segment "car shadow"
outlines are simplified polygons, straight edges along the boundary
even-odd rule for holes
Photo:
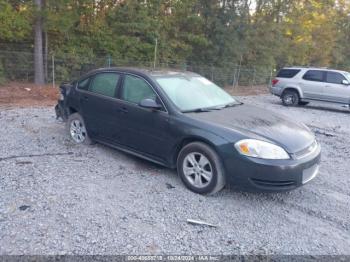
[[[182,186],[184,190],[189,190],[185,186],[181,181],[180,177],[178,177],[176,169],[172,169],[150,161],[133,155],[117,149],[98,143],[95,144],[113,158],[118,158],[118,160],[123,162],[126,161],[128,167],[130,164],[135,171],[148,171],[152,175],[166,176],[169,180],[167,184],[173,184],[177,186]],[[295,189],[291,191],[279,192],[265,192],[245,191],[237,187],[227,184],[223,190],[212,195],[204,195],[205,197],[214,198],[222,198],[231,199],[233,198],[238,201],[251,201],[255,203],[258,198],[260,202],[261,201],[272,202],[278,202],[283,203],[285,199],[292,197],[299,191],[299,188]],[[179,179],[175,182],[174,179]],[[192,192],[193,194],[197,193]]]
[[[303,193],[303,187],[296,188],[290,191],[274,192],[273,191],[269,192],[249,191],[245,191],[228,185],[221,191],[211,197],[217,197],[230,200],[234,199],[236,201],[242,201],[254,203],[261,202],[261,203],[265,202],[267,203],[271,202],[276,203],[283,204],[289,199],[293,199],[297,196]]]
[[[336,108],[324,106],[308,105],[303,107],[308,108],[321,111],[326,111],[338,113],[345,113],[350,114],[350,110],[345,108]]]
[[[127,159],[135,168],[139,170],[144,169],[167,169],[167,168],[159,164],[153,162],[134,155],[132,154],[127,153],[119,149],[117,149],[98,143],[96,144],[105,151],[112,155],[114,157],[118,157],[118,158],[122,157],[123,159]]]
[[[327,104],[323,105],[319,104],[310,104],[303,106],[298,106],[293,108],[299,108],[303,109],[303,108],[307,109],[311,109],[315,110],[332,112],[337,113],[345,113],[350,114],[350,109],[343,107],[340,105],[337,106],[339,107],[335,107],[332,103],[332,105],[327,106]],[[277,101],[271,101],[271,103],[277,105],[284,106],[281,102]]]

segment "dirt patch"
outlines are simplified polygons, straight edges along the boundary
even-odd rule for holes
[[[33,84],[29,83],[17,82],[10,82],[0,87],[0,106],[17,106],[21,107],[34,106],[53,106],[57,101],[59,94],[58,88],[51,85],[40,86]]]
[[[231,95],[238,96],[248,96],[257,95],[268,94],[269,92],[267,85],[259,85],[255,86],[235,86],[237,87],[229,86],[225,86],[225,90],[231,94]]]
[[[18,107],[41,106],[52,106],[56,104],[59,94],[58,87],[52,87],[52,85],[48,85],[40,86],[30,83],[20,82],[10,82],[0,87],[0,106],[7,106],[11,107],[14,106]],[[264,94],[268,94],[268,89],[266,85],[259,86],[226,86],[225,90],[231,94],[237,96],[247,96]]]

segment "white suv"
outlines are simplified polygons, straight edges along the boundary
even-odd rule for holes
[[[289,68],[284,68],[280,70],[275,79],[272,80],[271,93],[278,96],[282,99],[284,105],[288,106],[305,105],[314,100],[338,103],[350,105],[350,72],[318,68],[291,67]]]

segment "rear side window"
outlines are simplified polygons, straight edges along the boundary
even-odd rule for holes
[[[90,78],[86,78],[88,79],[80,80],[82,81],[78,82],[78,89],[84,90],[88,90],[90,81]]]
[[[316,70],[310,70],[308,71],[307,71],[303,77],[304,80],[312,81],[323,82],[324,80],[324,71]]]
[[[301,70],[295,69],[282,69],[282,71],[281,69],[277,75],[277,77],[282,78],[292,78],[298,74]]]
[[[342,81],[347,79],[341,74],[336,72],[327,72],[327,80],[325,80],[329,83],[338,84],[342,84]]]
[[[90,87],[90,91],[99,94],[110,97],[115,97],[116,90],[118,82],[120,77],[118,74],[114,73],[101,73],[97,75],[96,75],[93,80]]]

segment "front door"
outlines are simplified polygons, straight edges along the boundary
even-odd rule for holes
[[[170,151],[171,137],[168,131],[169,125],[169,116],[164,106],[159,110],[153,110],[140,107],[139,104],[143,99],[150,98],[156,100],[160,105],[162,103],[159,97],[149,83],[144,79],[140,77],[126,74],[124,77],[123,85],[121,89],[120,97],[122,101],[121,112],[121,120],[123,137],[122,141],[124,145],[137,151],[156,158],[160,161],[165,161],[167,157],[165,153]]]

